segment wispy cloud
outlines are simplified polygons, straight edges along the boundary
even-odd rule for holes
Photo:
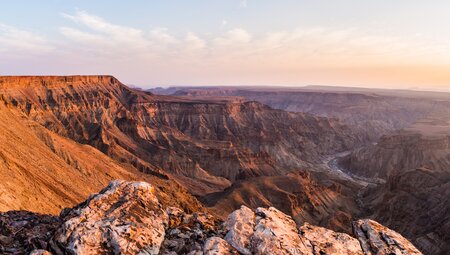
[[[263,34],[255,35],[243,28],[232,28],[224,31],[220,29],[208,36],[195,34],[191,32],[172,34],[168,28],[162,27],[155,27],[147,31],[136,28],[115,24],[84,11],[77,11],[74,15],[63,13],[62,16],[74,22],[74,26],[67,27],[60,27],[61,34],[82,49],[108,55],[121,55],[164,58],[176,55],[178,59],[185,57],[192,57],[192,49],[200,55],[194,60],[201,61],[198,57],[206,57],[210,63],[214,62],[214,58],[220,59],[222,65],[224,59],[229,59],[233,63],[232,58],[244,57],[247,62],[256,61],[259,65],[262,58],[266,64],[283,62],[294,67],[321,65],[339,65],[371,62],[376,63],[386,61],[385,54],[398,61],[430,49],[429,47],[394,36],[383,36],[370,34],[358,28],[335,29],[324,27],[300,27],[296,29],[283,31],[273,31]]]
[[[53,47],[47,39],[43,36],[27,31],[19,29],[18,28],[2,24],[0,24],[0,52],[7,52],[11,54],[15,54],[19,53],[26,54],[42,54],[47,53],[53,49]]]
[[[61,13],[62,17],[70,22],[64,26],[59,27],[59,32],[65,39],[61,41],[50,40],[44,36],[10,26],[0,25],[0,53],[17,56],[31,54],[47,54],[47,59],[59,60],[70,59],[71,67],[76,66],[80,70],[92,72],[125,73],[129,76],[143,77],[151,70],[156,80],[177,83],[176,77],[193,77],[200,82],[224,78],[223,82],[238,83],[240,78],[244,84],[247,76],[249,81],[271,82],[270,78],[276,75],[280,76],[279,80],[289,79],[294,80],[301,74],[307,73],[312,70],[332,70],[339,75],[341,69],[356,70],[354,67],[375,68],[393,65],[408,65],[415,62],[437,64],[450,62],[447,51],[449,43],[431,44],[427,41],[422,41],[417,38],[406,38],[395,35],[369,33],[367,29],[355,27],[337,29],[333,27],[300,27],[288,30],[269,31],[256,33],[241,26],[233,27],[225,21],[217,25],[217,30],[211,32],[197,33],[193,31],[175,32],[164,26],[152,27],[145,29],[121,25],[84,11],[77,11],[73,14]],[[52,68],[60,68],[56,61]],[[50,69],[52,63],[48,60]]]
[[[106,51],[110,52],[116,50],[121,53],[125,50],[142,50],[148,47],[148,42],[144,35],[143,31],[138,29],[114,24],[110,23],[99,17],[88,13],[84,11],[79,11],[74,15],[70,15],[62,12],[62,16],[72,21],[77,24],[81,25],[81,28],[65,27],[60,27],[60,32],[69,39],[86,47],[97,47],[102,51]],[[158,36],[157,32],[154,33]]]

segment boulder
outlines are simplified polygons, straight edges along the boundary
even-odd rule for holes
[[[358,221],[353,222],[353,228],[354,234],[359,240],[364,253],[369,255],[374,254],[406,255],[419,255],[423,254],[413,245],[405,238],[396,232],[380,224],[375,221],[367,219],[357,220]]]
[[[268,208],[257,208],[256,213],[257,217],[256,218],[255,230],[252,238],[251,239],[251,246],[254,254],[312,254],[312,246],[310,242],[301,236],[299,234],[295,223],[291,217],[272,207]]]
[[[337,254],[358,255],[362,255],[364,254],[361,248],[359,241],[347,234],[335,232],[331,230],[324,228],[312,225],[305,223],[300,229],[301,235],[310,242],[313,247],[314,254]]]
[[[100,193],[92,195],[84,202],[74,208],[63,211],[61,215],[62,225],[56,232],[51,242],[51,247],[55,254],[140,254],[158,254],[165,235],[165,228],[167,224],[167,215],[158,201],[154,193],[154,189],[150,184],[143,182],[135,182],[113,181],[104,189]]]
[[[225,238],[225,240],[241,253],[245,255],[251,254],[250,248],[251,237],[253,236],[255,224],[255,214],[252,210],[245,206],[241,206],[241,208],[235,211],[229,215],[227,220],[225,223],[225,227],[227,231]]]

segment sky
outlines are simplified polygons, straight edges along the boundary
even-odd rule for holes
[[[62,75],[85,74],[111,74],[127,84],[143,87],[194,85],[274,85],[291,86],[322,85],[439,90],[450,90],[450,0],[425,1],[421,0],[242,0],[64,0],[16,0],[0,2],[0,75]]]

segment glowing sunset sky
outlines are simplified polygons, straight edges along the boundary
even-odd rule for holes
[[[441,90],[450,89],[450,1],[443,0],[425,1],[420,0],[373,1],[351,0],[271,0],[165,0],[155,1],[81,0],[28,0],[2,1],[0,5],[0,75],[89,74],[112,74],[126,83],[149,87],[159,85],[294,85],[300,86],[312,84]]]

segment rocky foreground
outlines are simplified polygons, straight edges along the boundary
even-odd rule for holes
[[[173,207],[164,208],[159,202],[153,186],[144,182],[113,181],[104,189],[97,194],[91,195],[86,201],[71,209],[64,209],[58,217],[35,214],[23,211],[13,211],[0,214],[0,254],[180,254],[423,254],[407,240],[397,233],[371,220],[360,220],[353,222],[354,237],[305,223],[299,229],[292,218],[274,208],[259,208],[254,211],[244,206],[230,214],[224,223],[205,213],[188,214],[180,209]]]

